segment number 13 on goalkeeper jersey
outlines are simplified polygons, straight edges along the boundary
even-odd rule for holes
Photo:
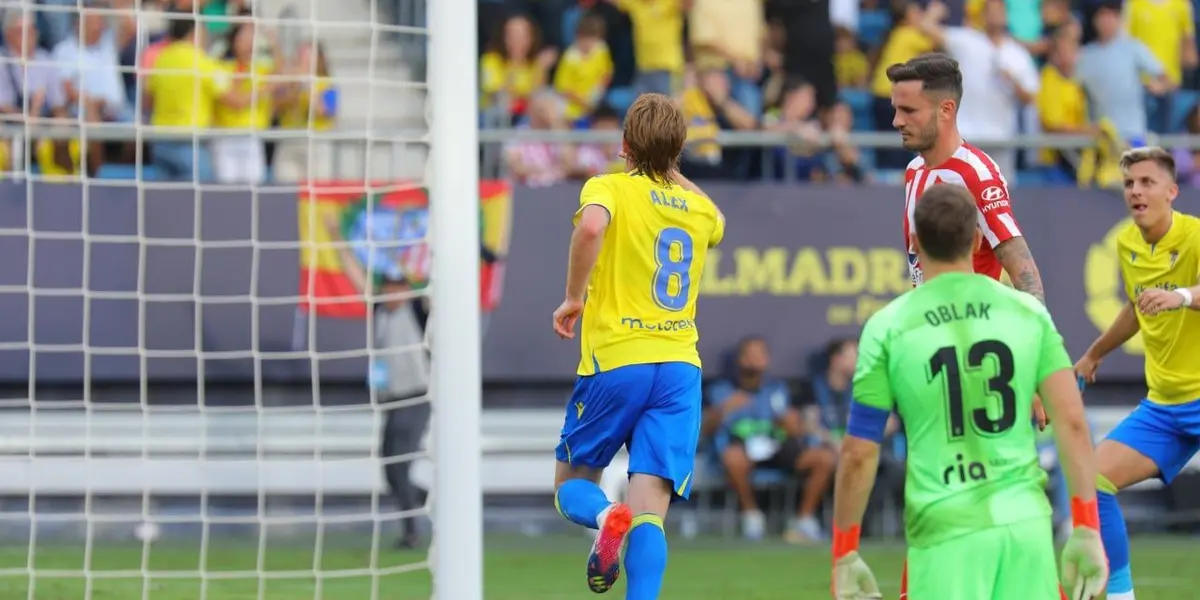
[[[610,216],[589,281],[581,326],[581,357],[577,371],[578,378],[556,454],[559,460],[577,466],[605,468],[621,446],[630,443],[630,470],[669,479],[677,495],[687,497],[699,432],[700,404],[700,359],[697,349],[696,304],[708,249],[720,242],[724,233],[724,220],[714,203],[707,196],[633,172],[594,177],[584,185],[575,219],[577,226],[588,207],[601,206]]]

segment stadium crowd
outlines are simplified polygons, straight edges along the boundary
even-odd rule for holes
[[[991,152],[1011,178],[1017,172],[1021,184],[1103,182],[1121,148],[1141,143],[1152,133],[1200,132],[1197,98],[1195,16],[1190,0],[895,0],[889,3],[876,0],[483,0],[481,7],[481,120],[484,126],[541,129],[608,129],[620,127],[621,115],[638,93],[652,91],[674,96],[691,125],[683,164],[692,176],[728,178],[793,177],[803,180],[895,180],[910,157],[904,151],[854,148],[846,134],[855,131],[891,131],[892,114],[886,67],[938,49],[956,58],[963,67],[965,95],[958,123],[966,139],[982,146],[1026,132],[1094,135],[1097,148],[1081,155],[1051,149]],[[516,179],[535,185],[617,169],[613,147],[517,142],[505,149],[505,163]],[[767,152],[719,146],[716,133],[733,130],[794,133],[794,144]],[[1189,183],[1197,177],[1195,154],[1180,148],[1181,178]]]
[[[9,124],[28,122],[146,123],[184,133],[222,128],[240,132],[210,142],[154,140],[140,148],[133,142],[88,142],[85,149],[78,140],[27,139],[22,135],[0,138],[0,172],[22,172],[28,167],[49,176],[85,173],[99,177],[212,181],[235,184],[263,183],[272,166],[278,179],[297,181],[306,170],[308,146],[304,141],[269,143],[252,133],[271,127],[323,130],[333,127],[339,99],[320,44],[308,42],[286,57],[273,29],[252,23],[249,0],[172,0],[140,3],[136,13],[134,0],[43,0],[29,11],[18,6],[4,11],[0,56],[5,71],[0,77],[0,121]],[[145,170],[136,170],[136,162],[144,162]]]

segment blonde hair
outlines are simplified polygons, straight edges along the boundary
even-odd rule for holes
[[[1121,171],[1126,174],[1134,164],[1150,161],[1156,164],[1170,175],[1173,182],[1177,176],[1175,159],[1169,151],[1156,146],[1133,148],[1123,153],[1120,159],[1119,164]]]
[[[680,108],[669,98],[661,94],[642,94],[628,110],[623,133],[629,156],[635,170],[657,181],[669,182],[673,180],[671,173],[675,170],[687,136],[687,127]]]

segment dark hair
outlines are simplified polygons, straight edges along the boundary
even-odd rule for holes
[[[648,93],[640,95],[629,109],[624,123],[623,136],[634,171],[657,181],[672,182],[672,172],[676,168],[687,134],[687,125],[680,109],[671,99],[661,94]]]
[[[507,47],[505,41],[505,35],[507,24],[514,20],[523,20],[530,26],[531,40],[528,59],[533,60],[542,49],[542,36],[541,31],[536,22],[529,16],[525,14],[513,14],[500,21],[495,25],[487,47],[487,51],[498,54],[507,61],[512,59],[507,53]]]
[[[232,23],[232,25],[225,34],[225,53],[223,58],[226,60],[235,60],[236,58],[234,47],[236,38],[244,28],[249,27],[254,25],[249,21],[243,21],[239,20]],[[248,9],[243,9],[236,15],[239,17],[252,17],[252,11]]]
[[[893,83],[912,81],[921,82],[923,91],[949,95],[956,103],[961,103],[963,91],[962,73],[958,62],[949,56],[941,53],[928,53],[916,57],[906,62],[892,65],[886,71],[887,78]]]
[[[827,342],[825,348],[824,352],[827,361],[832,361],[833,357],[839,354],[852,344],[857,344],[858,340],[856,337],[836,337]]]
[[[760,343],[769,348],[766,338],[764,336],[757,334],[750,334],[740,339],[736,347],[736,354],[739,358],[751,344]]]
[[[946,184],[938,184],[932,186],[923,193],[917,202],[913,217],[915,233],[921,248],[930,259],[942,262],[952,262],[969,256],[974,252],[975,234],[977,229],[978,209],[973,197],[964,187]]]
[[[575,34],[575,38],[584,37],[590,37],[604,39],[606,31],[606,25],[604,20],[599,14],[589,13],[582,17],[576,27]]]
[[[185,13],[168,13],[169,24],[167,30],[167,37],[172,41],[180,41],[192,34],[195,30],[196,26],[195,20],[191,14]]]
[[[589,116],[589,121],[593,121],[611,119],[619,121],[621,120],[621,115],[611,106],[606,103],[600,103],[594,111]]]

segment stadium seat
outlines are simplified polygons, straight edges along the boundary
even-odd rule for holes
[[[576,29],[584,14],[584,9],[578,5],[574,5],[564,11],[561,24],[561,35],[564,47],[571,45],[573,43]]]
[[[874,131],[872,95],[867,90],[853,89],[846,89],[839,92],[840,100],[850,107],[853,115],[853,127],[855,131]]]
[[[606,98],[606,103],[617,112],[623,115],[628,109],[636,98],[636,94],[632,88],[624,87],[613,87],[608,92]]]
[[[137,179],[137,166],[129,164],[104,164],[96,175],[96,179],[115,180],[132,180]],[[142,181],[159,181],[163,179],[161,173],[156,167],[149,165],[142,165]]]
[[[859,39],[870,47],[874,47],[884,42],[883,37],[891,26],[890,16],[886,10],[868,10],[861,13],[859,21],[859,28],[858,35]]]
[[[1187,117],[1200,101],[1200,93],[1194,90],[1179,90],[1174,93],[1174,97],[1171,106],[1171,113],[1168,121],[1171,133],[1186,131],[1187,125]]]

